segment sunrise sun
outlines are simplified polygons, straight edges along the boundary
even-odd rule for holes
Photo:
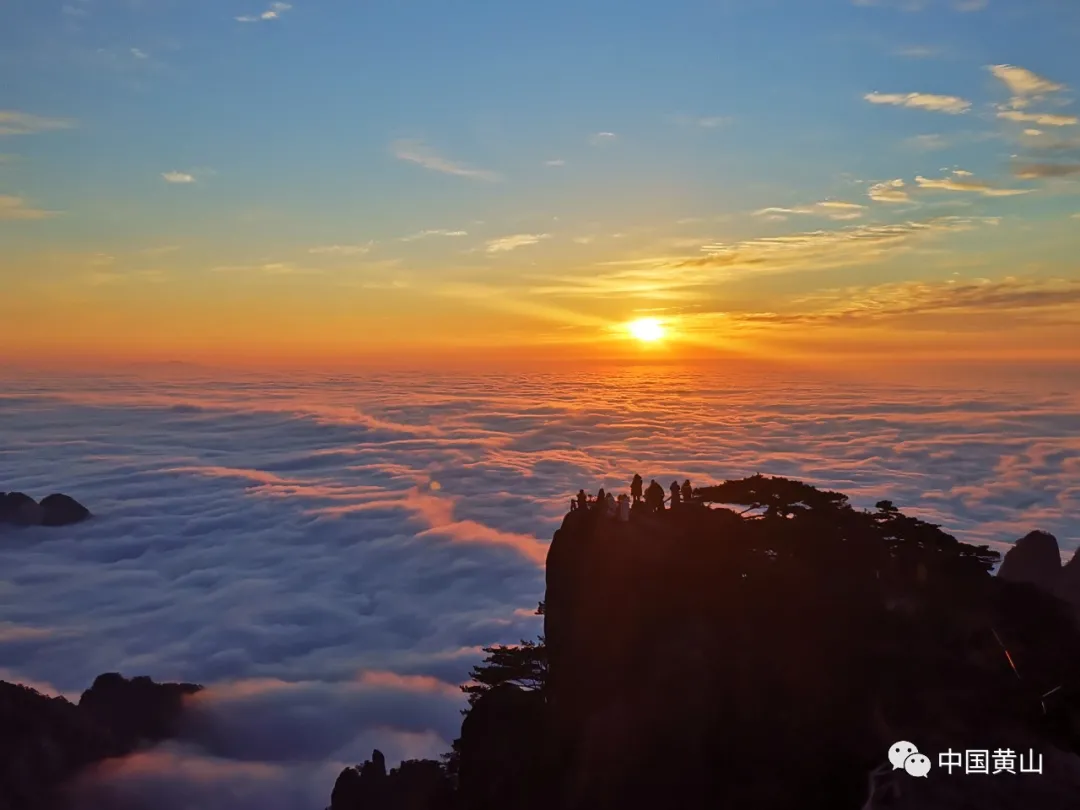
[[[652,318],[644,318],[630,322],[627,326],[628,330],[632,336],[638,340],[647,343],[657,342],[665,336],[665,330],[661,323],[657,320]]]

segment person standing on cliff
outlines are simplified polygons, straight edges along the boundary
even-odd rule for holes
[[[684,504],[688,504],[692,501],[693,495],[693,491],[690,480],[688,479],[682,483],[682,501]]]
[[[640,475],[635,473],[631,483],[631,495],[634,503],[640,502],[642,498],[643,488],[643,480]]]
[[[606,505],[606,494],[604,488],[600,488],[598,492],[594,507],[600,509],[604,509]]]
[[[645,502],[650,511],[659,512],[664,510],[664,492],[662,487],[653,478],[645,495]]]
[[[577,509],[583,510],[587,508],[587,502],[588,504],[587,496],[583,489],[579,489],[579,491],[577,494]]]
[[[670,486],[671,498],[671,508],[676,509],[680,504],[681,490],[677,481],[673,481]]]

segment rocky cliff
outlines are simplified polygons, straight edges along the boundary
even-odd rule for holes
[[[754,477],[696,491],[675,510],[636,505],[629,522],[612,518],[606,509],[575,508],[554,535],[547,560],[544,639],[536,649],[518,648],[519,666],[504,648],[490,666],[442,772],[453,789],[431,800],[424,810],[578,810],[640,806],[683,809],[742,807],[769,810],[909,808],[923,810],[979,808],[1063,810],[1080,807],[1080,639],[1071,609],[1053,593],[1028,581],[991,576],[999,556],[988,548],[970,546],[882,500],[874,511],[854,510],[843,496],[781,478]],[[945,773],[938,756],[949,750],[1007,749],[1041,754],[1044,773],[984,776]],[[897,740],[915,741],[934,766],[925,780],[890,768],[886,753]],[[399,796],[377,803],[335,790],[333,810],[404,807]],[[546,676],[529,691],[516,687],[512,678],[540,671]],[[338,783],[364,781],[364,774],[351,768]]]

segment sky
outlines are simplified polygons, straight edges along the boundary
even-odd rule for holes
[[[830,363],[888,358],[1077,362],[1080,349],[1080,5],[1058,0],[723,0],[550,2],[544,5],[320,0],[7,0],[0,11],[0,360],[36,362],[72,360],[298,362],[419,358],[774,357]],[[660,320],[667,336],[651,345],[634,340],[625,325],[642,317]]]

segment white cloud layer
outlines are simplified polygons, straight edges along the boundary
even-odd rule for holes
[[[795,477],[848,493],[863,507],[885,497],[969,541],[1003,543],[1038,527],[1056,533],[1067,549],[1080,542],[1080,402],[1076,393],[859,386],[809,381],[635,369],[550,378],[339,375],[266,380],[240,374],[226,378],[192,369],[167,379],[99,376],[68,382],[41,377],[4,379],[0,407],[4,436],[0,482],[39,497],[56,490],[72,494],[96,512],[94,520],[69,528],[1,529],[4,579],[0,592],[0,672],[68,694],[78,692],[103,670],[201,682],[211,687],[193,703],[192,721],[179,743],[107,765],[89,780],[82,809],[291,810],[325,806],[339,768],[364,759],[377,744],[393,760],[444,751],[459,727],[460,684],[484,645],[533,636],[541,625],[530,612],[542,595],[545,546],[577,488],[625,488],[634,470],[663,482],[688,477],[699,483],[761,472]]]

